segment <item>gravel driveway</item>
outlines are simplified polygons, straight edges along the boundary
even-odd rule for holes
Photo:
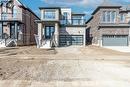
[[[49,50],[36,49],[35,47],[23,47],[10,49],[0,49],[0,87],[130,87],[130,73],[129,75],[130,69],[130,54],[128,53],[123,53],[102,48],[93,46],[90,46],[86,47],[66,47]]]

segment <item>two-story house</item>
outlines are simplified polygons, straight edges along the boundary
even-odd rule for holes
[[[90,37],[91,41],[91,42],[93,45],[102,46],[130,46],[130,11],[129,6],[124,7],[119,5],[120,6],[116,5],[115,5],[109,2],[105,2],[103,3],[99,6],[96,9],[92,14],[92,17],[86,22],[87,26],[87,29],[90,30],[90,34],[88,36]]]
[[[21,45],[31,45],[35,44],[35,41],[34,34],[37,34],[37,25],[35,21],[39,19],[31,10],[24,5],[18,0],[1,0],[0,3],[0,47],[12,46]]]
[[[55,45],[56,46],[62,46],[79,45],[85,45],[85,31],[86,27],[84,18],[85,14],[79,13],[72,13],[71,8],[59,7],[40,7],[41,16],[41,20],[37,20],[38,26],[38,38],[37,42],[39,45],[39,47],[43,48],[47,48],[51,47],[50,44],[52,41]]]

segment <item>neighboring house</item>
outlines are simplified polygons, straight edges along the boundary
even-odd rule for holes
[[[102,46],[130,46],[130,10],[129,6],[124,6],[126,7],[115,5],[113,4],[108,2],[104,2],[102,5],[98,6],[94,12],[92,13],[92,17],[86,22],[87,26],[87,29],[90,30],[90,34],[88,36],[91,41],[91,42],[93,45]]]
[[[0,47],[9,46],[9,45],[12,46],[11,43],[16,43],[13,45],[31,45],[35,44],[35,41],[34,34],[37,34],[37,25],[35,21],[39,19],[30,9],[25,6],[18,0],[1,0],[0,3]],[[5,42],[5,38],[7,39]]]
[[[62,46],[79,45],[85,45],[85,31],[86,27],[84,18],[85,16],[85,14],[79,13],[72,13],[71,8],[52,7],[40,7],[41,16],[41,20],[37,20],[38,26],[38,33],[39,39],[38,37],[38,42],[40,46],[41,47],[46,48],[47,45],[48,47],[50,46],[46,44],[48,43],[49,45],[51,43],[51,39],[53,38],[53,42],[55,42],[55,46]]]

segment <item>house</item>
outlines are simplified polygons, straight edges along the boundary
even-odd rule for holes
[[[87,26],[87,29],[90,31],[88,37],[90,37],[91,42],[93,45],[102,46],[130,46],[130,6],[122,6],[113,4],[109,2],[106,1],[104,2],[99,6],[98,6],[92,14],[92,17],[86,22]]]
[[[37,20],[36,22],[38,23],[38,36],[35,37],[37,37],[37,41],[38,47],[43,48],[51,48],[52,45],[59,46],[65,46],[78,45],[82,46],[86,44],[85,41],[85,32],[86,28],[85,21],[84,16],[85,18],[85,14],[81,13],[73,13],[71,10],[71,8],[63,7],[40,7],[41,16],[41,20]]]
[[[1,0],[0,3],[0,47],[15,46],[19,45],[20,46],[27,45],[31,45],[35,44],[35,41],[34,34],[37,34],[37,25],[35,21],[36,20],[40,19],[38,18],[40,17],[36,16],[34,12],[24,5],[18,0]]]

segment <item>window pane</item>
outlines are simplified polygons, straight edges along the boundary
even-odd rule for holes
[[[68,14],[69,13],[65,12],[63,14],[63,19],[68,19]]]
[[[45,13],[44,18],[47,19],[55,19],[55,11],[50,10],[46,10]]]
[[[107,14],[107,22],[111,22],[110,21],[111,14],[110,13],[112,12],[108,11]]]
[[[111,22],[115,22],[116,16],[116,12],[113,11],[111,14]]]
[[[121,22],[125,22],[125,15],[124,14],[120,14],[120,20]]]
[[[105,15],[106,17],[106,12],[104,10],[103,15],[102,21],[105,22],[106,22],[106,18]]]

